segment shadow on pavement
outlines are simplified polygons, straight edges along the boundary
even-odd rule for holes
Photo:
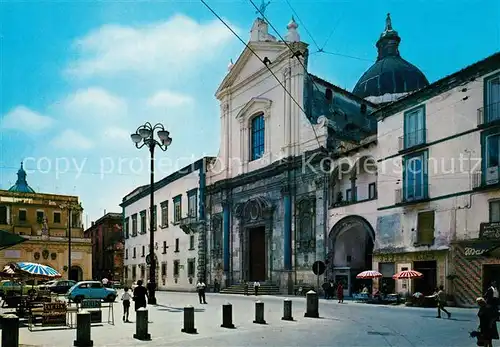
[[[184,307],[175,307],[164,305],[157,305],[157,306],[162,308],[158,308],[159,311],[178,312],[182,312],[184,311]],[[195,307],[194,312],[203,312],[206,310],[204,309],[196,308]]]
[[[451,321],[469,322],[473,322],[475,320],[468,319],[464,319],[450,318],[444,317],[446,318],[439,318],[435,316],[426,315],[424,316],[420,316],[423,318],[428,318],[439,319]]]

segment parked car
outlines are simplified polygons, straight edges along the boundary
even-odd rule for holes
[[[70,288],[67,294],[68,298],[69,299],[75,302],[80,302],[84,299],[101,299],[107,302],[114,302],[117,296],[117,291],[113,288],[108,288],[104,287],[102,283],[98,281],[81,281],[76,284]]]
[[[20,294],[21,292],[21,285],[20,283],[9,280],[5,280],[0,282],[0,297],[4,298],[7,293],[8,292],[12,292]]]
[[[71,280],[54,280],[46,283],[37,287],[40,290],[47,290],[51,292],[51,293],[62,294],[66,294],[69,290],[70,288],[74,286],[78,282]]]

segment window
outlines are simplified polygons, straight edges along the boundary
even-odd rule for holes
[[[132,279],[135,280],[136,278],[136,265],[133,265],[132,268]]]
[[[180,195],[177,196],[173,198],[174,206],[174,223],[179,223],[182,217],[182,209],[181,200],[182,196]]]
[[[351,202],[353,197],[352,196],[352,189],[347,189],[346,192],[346,197],[345,201],[347,202]]]
[[[124,222],[124,224],[125,238],[127,239],[129,238],[129,234],[130,230],[129,229],[130,227],[129,218],[127,217]]]
[[[188,277],[194,277],[195,275],[195,259],[193,258],[189,259],[188,259],[187,263],[188,271]]]
[[[404,201],[412,201],[427,198],[428,187],[427,184],[428,177],[427,164],[427,151],[408,156],[403,158],[403,172],[404,178],[403,185]]]
[[[405,149],[413,147],[425,143],[425,106],[420,106],[416,108],[405,113],[404,118],[404,147]]]
[[[37,211],[36,214],[37,219],[37,223],[43,223],[44,219],[44,211]]]
[[[8,224],[8,211],[7,206],[0,206],[0,224],[4,224],[4,225]]]
[[[417,229],[417,243],[423,245],[432,245],[434,241],[434,233],[435,215],[435,211],[428,211],[424,212],[418,212]]]
[[[128,259],[128,253],[129,253],[127,248],[125,251],[125,259]]]
[[[91,282],[90,287],[94,289],[99,289],[103,288],[103,284],[99,282],[94,282],[96,283],[92,283]]]
[[[53,222],[56,224],[60,224],[61,222],[61,213],[59,212],[54,212],[53,217]]]
[[[137,214],[133,214],[135,215],[132,215],[132,236],[137,236],[138,231]]]
[[[167,228],[168,226],[168,201],[163,201],[165,202],[161,203],[161,224],[162,228]]]
[[[196,218],[197,216],[197,189],[195,189],[188,192],[188,216]]]
[[[156,231],[156,228],[158,228],[158,208],[155,204],[153,207],[153,231]]]
[[[124,269],[124,276],[126,280],[127,278],[128,280],[129,276],[128,266],[125,266]]]
[[[27,211],[25,210],[19,210],[18,216],[18,220],[21,222],[26,222],[27,218]]]
[[[179,276],[179,272],[180,264],[179,260],[174,260],[174,266],[173,273],[174,277],[178,277]]]
[[[145,247],[143,244],[142,248],[141,257],[145,257]]]
[[[325,92],[325,96],[326,100],[331,101],[333,98],[333,94],[331,89],[329,88],[327,88]]]
[[[141,226],[141,234],[145,234],[147,231],[146,210],[144,210],[140,212]]]
[[[176,238],[175,241],[175,252],[179,252],[179,238]]]
[[[189,250],[194,250],[195,248],[195,237],[194,235],[190,235],[189,238]]]
[[[500,222],[500,200],[496,200],[494,201],[490,201],[489,204],[489,221],[493,223],[494,222]]]
[[[161,275],[162,277],[166,277],[167,273],[167,265],[166,263],[162,263],[161,266]]]
[[[368,198],[371,199],[375,199],[377,196],[376,183],[370,183],[368,187]]]
[[[163,246],[162,246],[163,248],[163,252],[161,253],[166,254],[167,252],[167,242],[165,241],[163,241]]]
[[[133,251],[133,257],[135,260],[136,256],[136,249],[134,246]]]
[[[500,74],[486,79],[485,80],[486,89],[485,94],[485,104],[486,118],[487,122],[495,121],[500,119]]]
[[[251,160],[256,160],[262,157],[264,150],[265,126],[264,119],[264,115],[261,113],[253,118],[251,122],[251,143],[250,141],[251,149]]]

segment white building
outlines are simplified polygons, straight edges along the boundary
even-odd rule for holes
[[[155,232],[156,275],[156,282],[159,290],[195,290],[195,285],[198,278],[200,267],[204,269],[205,254],[204,241],[198,228],[202,226],[199,220],[204,220],[204,214],[206,163],[211,158],[202,158],[188,166],[156,182],[154,196],[155,204],[153,216],[156,228]],[[147,263],[150,240],[149,220],[150,214],[150,193],[149,184],[138,188],[123,198],[122,204],[124,220],[125,246],[125,278],[129,283],[138,280],[146,281],[149,277],[149,267]]]
[[[377,140],[378,182],[378,210],[373,263],[386,277],[381,281],[398,292],[416,292],[431,293],[438,285],[444,285],[448,293],[453,293],[460,304],[473,304],[476,297],[480,296],[492,279],[500,280],[500,259],[490,252],[500,245],[500,229],[495,222],[500,222],[500,195],[498,174],[500,158],[500,129],[497,122],[500,118],[500,52],[440,80],[375,112],[379,120]],[[413,269],[423,273],[425,278],[411,281],[392,281],[390,275],[405,269]]]

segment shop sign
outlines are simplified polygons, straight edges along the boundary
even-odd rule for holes
[[[485,239],[500,239],[500,223],[498,222],[495,222],[491,223],[481,223],[480,226],[480,238]]]
[[[498,247],[490,242],[486,241],[487,242],[474,243],[466,244],[464,247],[464,256],[467,257],[473,257],[486,256],[488,252],[489,252]]]
[[[384,254],[377,255],[379,262],[400,262],[417,261],[421,261],[436,260],[436,256],[435,252],[430,251],[428,252],[417,252],[413,253],[395,254],[394,253]]]

